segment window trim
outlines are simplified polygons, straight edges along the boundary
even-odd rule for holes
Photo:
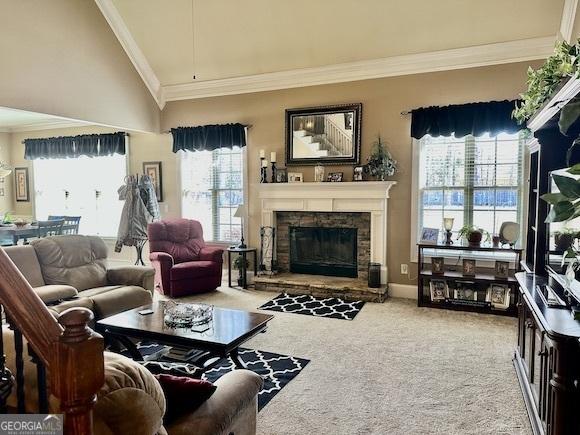
[[[419,213],[418,215],[420,157],[420,149],[421,147],[420,140],[412,138],[412,164],[411,187],[411,220],[410,243],[410,263],[418,263],[418,254],[417,250]],[[521,205],[519,207],[522,221],[521,226],[522,236],[521,240],[522,248],[525,252],[526,236],[526,228],[529,192],[529,151],[528,147],[524,145],[523,149],[522,164],[522,174],[523,180]],[[472,256],[483,261],[482,265],[485,267],[493,267],[495,259],[487,253],[481,252]]]
[[[248,145],[241,147],[242,161],[242,195],[247,214],[245,218],[242,219],[242,223],[244,238],[246,241],[250,240],[251,235],[249,231],[249,227],[248,223],[250,214],[249,196],[248,187]],[[182,154],[179,153],[192,152],[190,151],[181,151],[174,153],[175,164],[178,169],[175,171],[176,181],[176,185],[178,188],[178,216],[184,219],[183,212],[183,197],[184,193],[182,175]],[[206,240],[207,245],[227,247],[237,241],[220,241]],[[247,130],[246,132],[246,142],[247,140]]]

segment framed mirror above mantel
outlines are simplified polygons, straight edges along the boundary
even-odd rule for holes
[[[286,162],[287,166],[296,165],[313,165],[320,164],[325,165],[360,164],[362,103],[329,106],[293,109],[286,110]]]

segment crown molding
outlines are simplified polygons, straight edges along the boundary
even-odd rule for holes
[[[41,122],[37,123],[25,124],[12,127],[4,127],[0,128],[0,132],[7,133],[18,133],[22,132],[35,131],[55,129],[59,129],[77,127],[81,127],[84,125],[92,125],[88,123],[74,121],[70,120],[55,120],[53,121]]]
[[[553,52],[555,37],[541,37],[514,41],[400,56],[317,67],[300,69],[223,79],[164,86],[162,88],[163,101],[172,101],[250,93],[328,84],[440,71],[477,67],[533,60],[546,58]]]
[[[571,42],[572,35],[577,9],[578,4],[578,0],[565,0],[562,15],[559,33],[561,38],[567,42]]]
[[[160,82],[147,60],[145,56],[134,39],[117,9],[111,0],[95,0],[95,2],[129,58],[143,81],[161,110],[165,104]]]

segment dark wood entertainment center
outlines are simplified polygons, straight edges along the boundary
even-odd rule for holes
[[[566,282],[549,264],[548,259],[552,253],[550,245],[550,231],[548,225],[544,223],[550,209],[548,204],[541,199],[541,195],[550,191],[551,183],[550,172],[567,166],[566,154],[574,138],[563,136],[558,129],[559,113],[564,106],[580,95],[580,80],[572,78],[561,86],[543,107],[527,124],[533,135],[530,139],[528,218],[525,261],[521,262],[524,271],[515,275],[519,286],[517,306],[518,312],[518,343],[514,356],[514,364],[525,401],[534,435],[564,435],[580,434],[580,421],[578,417],[580,410],[580,321],[574,319],[569,305],[579,305],[578,300],[572,296],[566,287]],[[550,305],[545,294],[550,288],[567,306],[556,308]]]

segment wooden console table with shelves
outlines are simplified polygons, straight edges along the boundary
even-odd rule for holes
[[[514,275],[520,268],[522,249],[485,246],[474,247],[460,244],[447,245],[443,244],[428,244],[418,243],[418,306],[445,309],[476,312],[517,317],[517,281]],[[495,261],[509,262],[507,277],[499,277],[495,275]],[[434,257],[444,258],[447,262],[443,264],[443,270],[433,271],[430,259]],[[463,259],[475,260],[474,269],[467,275],[463,273]],[[454,264],[448,264],[450,259]],[[483,257],[481,253],[488,254]]]

